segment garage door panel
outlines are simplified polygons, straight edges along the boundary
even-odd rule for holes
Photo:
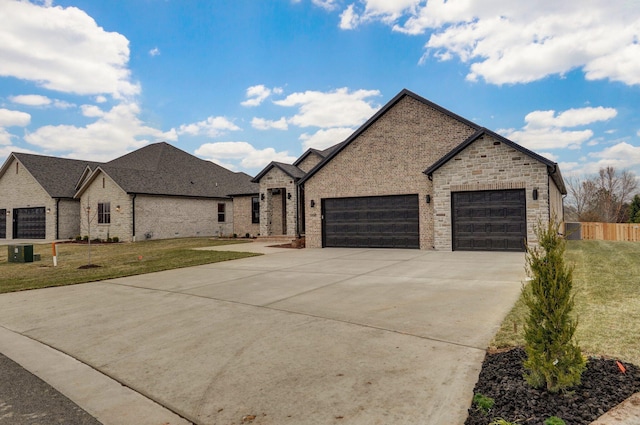
[[[526,208],[525,193],[523,189],[510,190],[464,192],[452,192],[452,237],[454,250],[489,250],[512,251],[523,251],[526,234]]]
[[[13,210],[13,239],[46,239],[46,213],[44,207],[36,207],[34,208],[17,208]]]
[[[419,208],[417,195],[398,195],[391,196],[352,198],[336,198],[323,200],[323,245],[327,247],[365,247],[388,248],[419,248]]]

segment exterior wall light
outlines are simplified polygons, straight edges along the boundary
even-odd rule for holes
[[[7,209],[6,211],[6,215],[9,216],[11,212],[11,211]]]
[[[315,207],[315,202],[316,201],[312,200],[310,202],[310,207],[313,208]]]
[[[538,198],[538,188],[534,188],[532,192],[532,194],[533,200],[537,200]]]
[[[265,194],[263,192],[260,196],[260,198],[263,202],[265,198]]]
[[[121,210],[121,209],[120,205],[117,205],[116,208],[116,212],[120,212]]]
[[[290,192],[288,193],[287,194],[287,199],[290,200],[291,200],[292,196],[291,192]]]
[[[428,193],[426,196],[426,203],[429,204],[430,204],[431,200],[431,197]]]
[[[47,208],[46,211],[47,214],[50,214],[51,212],[51,208]]]

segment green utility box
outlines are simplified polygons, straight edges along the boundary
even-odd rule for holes
[[[34,253],[32,244],[20,244],[16,245],[8,245],[8,261],[16,263],[25,263],[34,261]]]

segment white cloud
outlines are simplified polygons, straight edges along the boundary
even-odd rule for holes
[[[633,168],[640,171],[640,146],[634,146],[626,142],[620,142],[599,152],[593,152],[589,154],[589,157],[597,159],[597,162],[589,164],[586,171],[589,173],[595,173],[601,168],[612,166],[620,170]]]
[[[128,40],[122,34],[106,31],[97,25],[94,19],[78,8],[57,6],[53,7],[42,6],[26,1],[5,1],[0,2],[0,55],[3,59],[0,63],[0,76],[8,76],[30,81],[48,89],[84,95],[91,94],[109,94],[117,98],[138,94],[140,90],[139,85],[131,81],[131,74],[128,68],[129,52]]]
[[[254,117],[251,122],[252,127],[261,130],[277,129],[280,130],[287,130],[288,126],[286,118],[282,117],[278,120],[268,120],[262,118]]]
[[[46,152],[65,153],[68,157],[99,160],[109,160],[130,150],[139,148],[153,141],[167,140],[172,141],[178,140],[175,130],[164,132],[145,125],[138,117],[141,108],[135,103],[123,103],[115,106],[111,110],[102,113],[96,121],[84,127],[79,127],[68,125],[47,125],[25,135],[24,140],[29,143],[38,147]],[[84,108],[90,111],[89,116],[98,116],[97,108]]]
[[[11,139],[16,136],[14,136],[11,134],[5,129],[1,127],[0,128],[0,145],[4,146],[11,145]],[[3,150],[1,149],[0,149],[1,152]]]
[[[558,114],[554,110],[540,111],[533,111],[525,116],[526,125],[520,130],[508,129],[498,130],[504,136],[532,150],[567,148],[573,149],[590,140],[593,136],[593,131],[589,129],[567,130],[569,128],[584,126],[597,122],[606,121],[615,117],[618,112],[613,108],[595,107],[587,107],[576,109],[570,109]]]
[[[281,94],[283,88],[277,87],[270,89],[263,85],[255,85],[247,88],[246,93],[247,100],[241,102],[241,106],[252,107],[258,106],[272,94]]]
[[[312,0],[313,4],[322,8],[329,11],[333,10],[337,7],[336,0]]]
[[[640,84],[640,42],[640,2],[624,0],[594,0],[582,3],[545,0],[534,2],[522,2],[506,0],[462,0],[458,1],[434,0],[359,0],[346,6],[340,17],[340,28],[351,29],[364,22],[379,21],[391,26],[394,31],[415,35],[429,34],[425,47],[427,52],[422,61],[432,56],[440,60],[449,60],[455,57],[468,64],[470,69],[467,79],[471,81],[482,79],[491,84],[525,83],[541,79],[550,75],[561,75],[581,67],[587,80],[607,79],[631,85]]]
[[[97,103],[103,103],[107,102],[107,98],[105,96],[99,95],[95,97],[96,104]]]
[[[158,47],[155,47],[149,51],[149,55],[153,57],[160,55],[161,52],[160,51]]]
[[[340,127],[336,128],[332,128],[324,130],[322,129],[313,134],[304,133],[299,137],[303,142],[303,149],[313,148],[322,150],[341,142],[347,138],[354,132],[354,128],[344,127]]]
[[[354,8],[354,4],[351,4],[341,13],[340,18],[340,22],[339,27],[344,30],[349,30],[354,29],[358,26],[359,22],[359,16],[355,13]]]
[[[373,115],[380,108],[367,99],[381,95],[378,90],[358,90],[350,93],[347,87],[328,92],[310,91],[290,94],[284,100],[274,101],[276,105],[287,107],[299,107],[298,113],[288,119],[289,123],[301,127],[313,126],[323,128],[356,126],[361,124]]]
[[[203,157],[231,169],[237,169],[236,163],[241,167],[247,169],[261,169],[272,161],[291,163],[295,161],[296,157],[290,156],[287,151],[276,152],[273,148],[258,149],[246,142],[218,142],[216,143],[208,143],[201,146],[195,151],[196,155]]]
[[[11,110],[0,108],[0,127],[23,126],[21,127],[27,126],[30,122],[31,118],[30,114],[24,112]]]
[[[184,134],[192,136],[205,135],[209,137],[217,137],[229,131],[236,131],[241,129],[225,117],[217,116],[218,117],[210,116],[205,120],[194,123],[181,125],[178,130],[178,134]]]
[[[92,105],[82,105],[81,107],[82,115],[86,117],[100,117],[104,115],[104,111],[99,108],[98,106]]]
[[[38,95],[20,95],[16,96],[10,96],[9,100],[14,103],[31,106],[47,106],[51,104],[52,100],[46,96]]]
[[[76,106],[74,104],[64,101],[57,99],[52,99],[46,96],[38,95],[20,95],[16,96],[10,96],[9,99],[13,103],[36,107],[54,107],[60,109],[66,109],[71,108]]]

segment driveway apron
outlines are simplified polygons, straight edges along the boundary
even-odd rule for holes
[[[0,295],[0,326],[62,352],[99,371],[192,422],[202,424],[463,424],[487,345],[518,296],[524,276],[524,254],[358,249],[283,249],[263,256],[94,283]],[[4,351],[0,332],[0,353]]]

